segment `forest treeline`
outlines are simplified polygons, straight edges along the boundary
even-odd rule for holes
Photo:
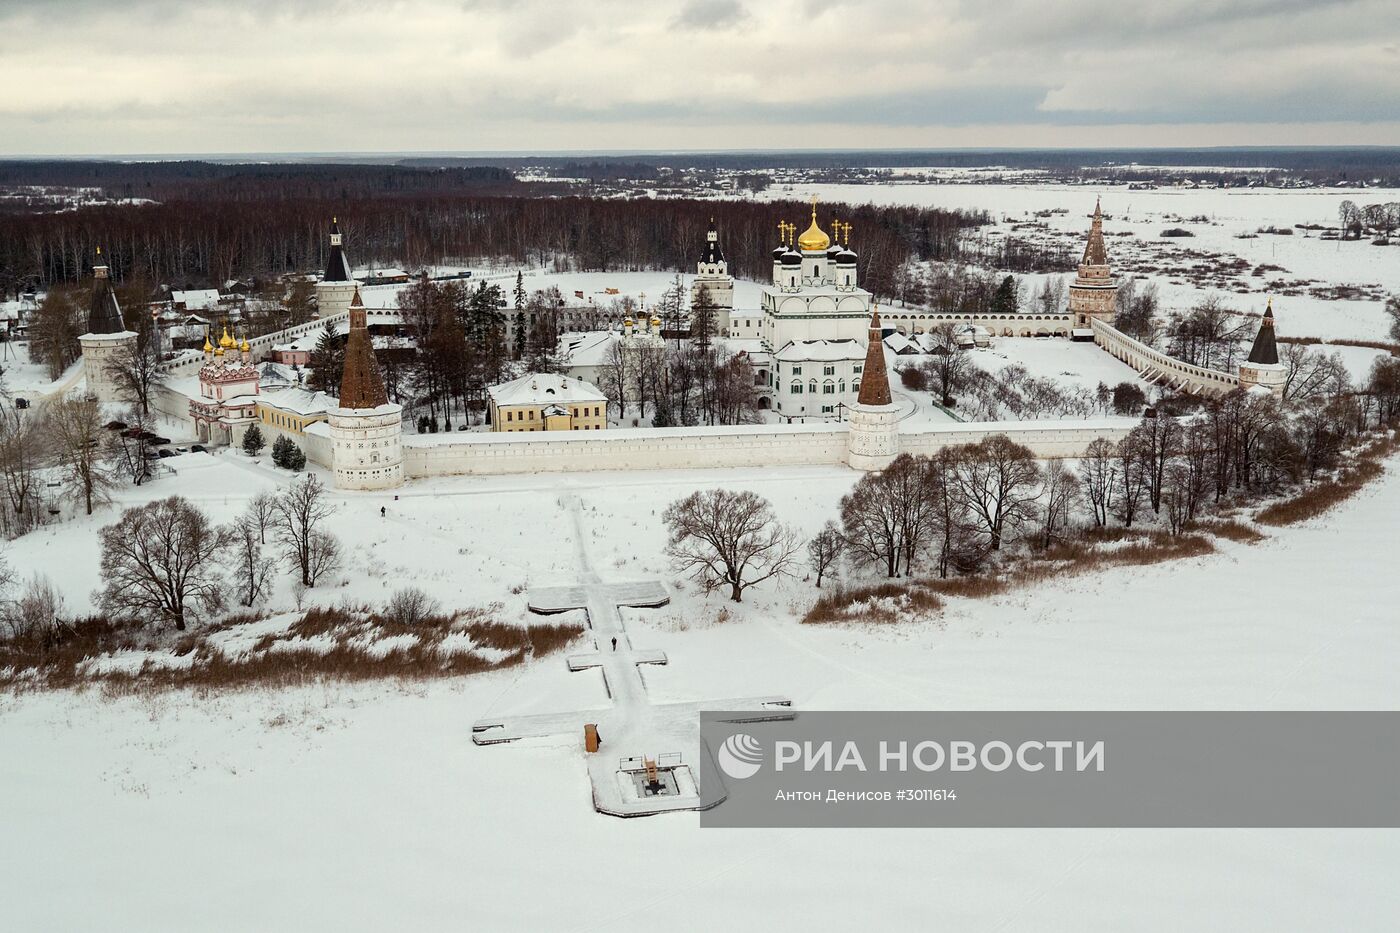
[[[806,203],[638,199],[550,198],[442,192],[354,196],[326,195],[253,200],[207,196],[149,204],[101,205],[10,218],[0,228],[0,292],[78,282],[89,275],[99,245],[118,282],[130,278],[182,287],[221,285],[224,281],[324,269],[330,218],[338,216],[353,263],[402,264],[410,268],[493,259],[511,263],[602,271],[693,270],[711,217],[717,222],[732,274],[758,279],[769,276],[779,219],[805,226],[811,208]],[[833,215],[853,225],[852,246],[860,253],[863,282],[878,294],[890,295],[898,268],[910,259],[958,260],[960,232],[989,220],[985,213],[926,208],[822,205],[819,213],[827,227]]]

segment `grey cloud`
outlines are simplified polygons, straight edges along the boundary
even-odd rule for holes
[[[726,29],[743,21],[749,15],[740,0],[688,0],[674,20],[674,25],[681,28],[702,29]]]

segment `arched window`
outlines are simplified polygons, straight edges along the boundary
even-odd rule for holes
[[[809,384],[809,392],[812,394],[817,394],[818,388],[816,380],[812,379]]]
[[[799,382],[794,381],[791,385],[790,392],[794,395],[803,393],[803,385]]]

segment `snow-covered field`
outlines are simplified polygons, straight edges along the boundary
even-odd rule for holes
[[[480,717],[605,705],[597,672],[570,674],[557,656],[523,668],[422,685],[377,684],[146,698],[60,693],[0,697],[0,800],[6,800],[0,886],[6,928],[18,930],[376,930],[389,929],[596,930],[658,926],[766,930],[881,928],[978,930],[1393,929],[1400,923],[1400,835],[1394,831],[702,831],[694,814],[621,821],[593,813],[578,742],[563,739],[474,747],[468,729]],[[1325,521],[1190,562],[1086,576],[987,602],[953,603],[941,619],[878,629],[801,627],[794,617],[815,595],[802,581],[760,588],[738,609],[681,585],[669,608],[628,611],[634,643],[666,651],[670,665],[642,670],[657,700],[782,693],[805,709],[1391,709],[1400,704],[1400,629],[1393,624],[1400,588],[1391,557],[1400,478],[1393,472]],[[706,484],[753,489],[772,499],[781,518],[809,533],[830,516],[855,474],[834,467],[439,480],[399,495],[344,495],[334,530],[353,545],[347,581],[317,594],[322,601],[378,599],[408,581],[462,605],[501,601],[508,613],[524,612],[521,587],[574,582],[579,560],[560,497],[579,497],[587,551],[603,579],[673,578],[662,557],[661,511],[674,497]],[[226,455],[179,458],[179,477],[159,483],[159,493],[183,492],[223,519],[279,474]],[[35,534],[10,558],[54,575],[79,604],[97,583],[92,528],[113,519],[114,511]],[[56,877],[72,895],[55,896]]]

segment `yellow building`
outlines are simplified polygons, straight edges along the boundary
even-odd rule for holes
[[[600,430],[605,429],[608,402],[606,396],[590,383],[563,375],[531,373],[517,379],[490,388],[490,419],[493,431],[519,432],[528,431]]]
[[[322,393],[299,387],[293,387],[257,396],[257,419],[266,427],[290,434],[304,434],[308,425],[326,420],[328,409],[335,406],[336,400]]]

